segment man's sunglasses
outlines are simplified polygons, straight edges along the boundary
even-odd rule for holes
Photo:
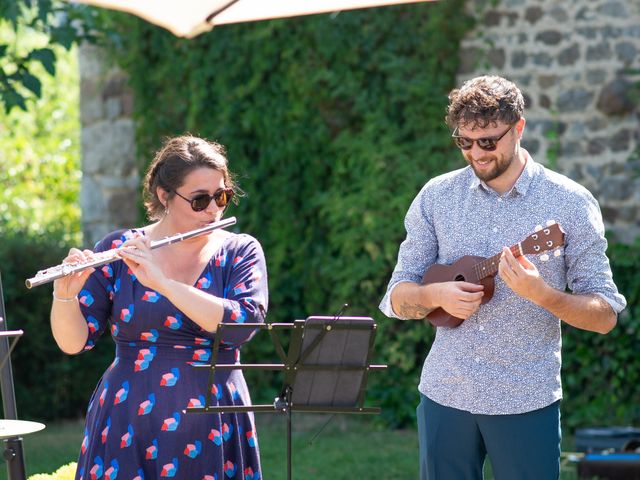
[[[212,195],[204,194],[199,194],[190,199],[183,196],[176,191],[174,191],[176,195],[190,203],[192,210],[198,212],[205,210],[210,204],[213,199],[218,207],[226,207],[234,196],[234,191],[230,188],[221,188]]]
[[[515,125],[511,125],[505,132],[497,136],[474,139],[458,135],[458,127],[454,130],[452,137],[459,148],[463,150],[471,150],[475,141],[481,149],[487,151],[493,151],[497,149],[497,144]]]

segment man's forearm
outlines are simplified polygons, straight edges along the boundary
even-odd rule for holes
[[[411,282],[400,282],[393,290],[391,296],[391,304],[395,314],[404,319],[423,319],[438,306],[435,299],[436,289],[434,284],[428,285],[421,285]]]
[[[595,294],[583,295],[566,293],[548,286],[537,296],[532,301],[555,315],[566,323],[581,329],[606,334],[614,328],[617,322],[617,314],[605,300]]]

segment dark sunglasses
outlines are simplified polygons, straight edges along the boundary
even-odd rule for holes
[[[452,137],[459,148],[463,150],[469,150],[473,147],[473,143],[476,142],[481,149],[487,151],[494,151],[497,147],[497,143],[516,125],[511,125],[505,132],[497,136],[474,139],[458,135],[458,127],[454,130]]]
[[[213,195],[203,194],[199,194],[190,199],[183,196],[176,191],[173,192],[183,199],[189,202],[193,211],[198,212],[205,210],[210,204],[213,199],[218,207],[226,207],[234,196],[234,191],[230,188],[216,190]]]

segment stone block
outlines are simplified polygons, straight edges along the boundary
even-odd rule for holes
[[[550,54],[549,54],[545,52],[541,52],[532,55],[532,59],[533,63],[537,66],[549,67],[553,62],[553,59]]]
[[[127,174],[118,176],[108,175],[102,176],[100,181],[101,187],[110,192],[114,192],[116,191],[121,192],[125,191],[130,193],[132,199],[138,198],[138,193],[140,189],[140,180],[137,168],[132,164],[132,170]]]
[[[602,154],[606,149],[606,141],[601,138],[594,138],[589,140],[587,147],[587,153],[591,155],[595,155]]]
[[[613,201],[620,201],[632,198],[635,191],[635,185],[628,177],[608,176],[602,176],[600,180],[604,180],[606,177],[606,181],[602,181],[601,189],[602,194],[601,201],[605,203]]]
[[[516,69],[524,67],[526,63],[527,59],[527,52],[523,51],[516,51],[512,53],[511,60],[511,67]]]
[[[566,66],[575,64],[579,60],[580,56],[580,47],[576,42],[573,45],[560,51],[557,58],[559,65]]]
[[[585,110],[593,100],[594,93],[583,88],[579,87],[564,91],[559,95],[556,102],[559,111],[566,112],[577,112]]]
[[[114,120],[122,115],[123,111],[122,105],[121,98],[117,97],[108,97],[104,103],[104,109],[105,115],[108,120]]]
[[[100,78],[105,72],[106,57],[104,51],[97,46],[86,43],[82,43],[78,51],[79,57],[78,55],[79,69],[81,78]]]
[[[528,22],[532,24],[536,24],[542,17],[544,13],[541,7],[537,6],[531,6],[526,9],[524,17]]]
[[[525,108],[526,109],[531,109],[534,105],[534,103],[532,97],[526,93],[523,93],[523,97]]]
[[[597,19],[597,14],[591,5],[580,8],[576,14],[576,20],[583,22],[592,22]]]
[[[548,95],[544,94],[540,94],[538,102],[541,107],[546,109],[550,109],[552,104],[550,99]]]
[[[630,147],[631,136],[631,132],[627,129],[622,129],[610,138],[609,145],[610,149],[614,152],[618,152],[627,151]]]
[[[613,54],[611,47],[608,42],[602,42],[588,47],[586,53],[586,60],[589,62],[607,60],[611,58]]]
[[[633,86],[631,82],[621,78],[617,78],[603,86],[599,94],[596,106],[598,110],[609,116],[628,114],[633,111],[635,107],[635,103],[630,93]]]
[[[127,80],[126,76],[120,74],[118,75],[114,75],[107,79],[102,90],[102,95],[104,99],[112,97],[118,97],[122,95],[125,91],[129,90],[127,84]]]
[[[619,208],[619,219],[624,222],[637,223],[640,219],[640,210],[638,205],[630,205],[628,206],[623,206]],[[640,187],[640,185],[637,186]]]
[[[490,63],[490,64],[496,68],[501,69],[504,67],[506,58],[505,50],[501,48],[494,48],[489,51],[487,55],[487,59]]]
[[[521,142],[522,147],[524,148],[533,156],[539,152],[540,148],[540,142],[538,139],[532,138],[523,138]]]
[[[589,85],[596,85],[603,84],[606,80],[609,74],[608,70],[600,69],[591,69],[586,72],[586,80]]]
[[[502,16],[500,12],[496,10],[488,10],[484,15],[483,20],[483,24],[488,27],[499,26],[501,21]]]
[[[612,1],[606,2],[598,7],[598,13],[608,16],[618,18],[627,18],[628,12],[624,1],[618,1]]]
[[[561,23],[565,23],[569,20],[569,16],[566,9],[563,8],[559,6],[556,6],[550,10],[549,14],[556,22]]]
[[[638,48],[632,42],[628,41],[624,41],[615,45],[614,49],[618,58],[624,63],[628,65],[634,62],[638,54]]]
[[[132,198],[130,194],[126,192],[114,192],[106,197],[107,210],[110,219],[114,220],[116,219],[121,225],[130,227],[135,225],[138,220],[138,210],[136,207],[138,197]]]
[[[81,138],[83,161],[83,172],[90,175],[99,173],[120,174],[130,172],[131,165],[135,165],[135,145],[133,120],[123,118],[113,121],[102,121],[86,127],[82,130]]]
[[[546,89],[558,85],[559,81],[559,77],[556,75],[539,75],[538,78],[538,83],[541,88]]]
[[[103,104],[99,97],[91,96],[85,96],[81,94],[80,101],[80,117],[83,128],[87,127],[92,124],[101,121],[104,116]]]
[[[465,48],[461,48],[460,53],[460,65],[458,73],[461,74],[469,74],[475,72],[479,62],[479,60],[482,56],[483,53],[481,49],[476,47],[469,47]]]
[[[106,204],[101,187],[94,177],[83,175],[81,182],[80,197],[80,203],[82,214],[82,219],[83,223],[90,222],[88,223],[96,222],[104,218],[105,214]]]
[[[560,43],[564,37],[563,33],[556,30],[547,30],[540,32],[536,35],[535,40],[542,43],[546,45],[556,45]]]

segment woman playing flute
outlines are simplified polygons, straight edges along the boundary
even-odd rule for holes
[[[152,224],[139,228],[112,232],[96,245],[95,252],[122,247],[121,259],[97,269],[92,268],[55,280],[51,316],[53,336],[63,353],[74,354],[90,350],[107,327],[116,343],[115,359],[103,375],[89,403],[76,479],[106,478],[153,479],[168,477],[198,480],[230,478],[256,480],[261,478],[259,454],[253,414],[184,414],[185,408],[204,406],[209,372],[208,368],[193,368],[193,363],[208,363],[217,329],[221,322],[263,322],[268,300],[266,265],[262,249],[255,237],[218,230],[152,251],[150,242],[218,222],[237,190],[228,168],[223,146],[197,137],[179,136],[166,142],[149,167],[144,182],[145,207]],[[241,370],[217,371],[210,398],[220,405],[248,405],[251,400]],[[253,335],[245,330],[224,334],[218,354],[218,363],[238,363],[240,346]],[[72,249],[64,262],[90,261],[93,251]]]

